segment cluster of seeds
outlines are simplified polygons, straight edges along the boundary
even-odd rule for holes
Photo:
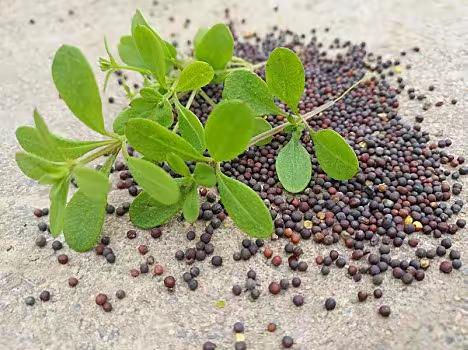
[[[302,115],[339,95],[370,71],[374,76],[362,83],[333,106],[308,123],[313,129],[332,128],[346,138],[358,156],[361,171],[349,181],[334,181],[322,171],[312,150],[313,142],[308,132],[302,135],[302,142],[310,153],[314,175],[308,187],[301,193],[292,196],[283,189],[274,169],[277,153],[291,137],[283,133],[274,136],[272,142],[262,147],[252,147],[236,159],[221,165],[223,172],[251,187],[269,207],[275,230],[272,240],[284,240],[284,252],[275,254],[264,240],[243,239],[238,250],[232,254],[232,261],[255,259],[260,251],[275,269],[286,259],[292,273],[316,273],[303,258],[307,250],[306,240],[332,248],[326,255],[315,256],[315,262],[323,276],[329,275],[331,268],[343,269],[343,273],[357,283],[367,275],[377,287],[383,283],[385,274],[391,275],[405,284],[423,280],[431,264],[439,264],[440,272],[449,273],[462,266],[460,252],[452,248],[452,236],[465,227],[466,221],[460,218],[453,224],[450,219],[462,210],[463,200],[455,198],[462,192],[462,184],[456,181],[468,172],[464,157],[449,154],[450,138],[431,143],[428,133],[421,128],[424,117],[417,114],[414,127],[406,124],[398,113],[398,97],[405,89],[409,99],[422,104],[422,111],[430,109],[429,97],[416,88],[407,87],[400,74],[406,52],[401,52],[401,58],[386,60],[367,51],[365,43],[356,44],[336,38],[326,51],[312,29],[310,40],[306,42],[305,36],[275,29],[264,38],[251,34],[252,40],[241,41],[237,36],[236,55],[252,62],[264,61],[275,47],[282,46],[300,50],[306,74],[306,88],[299,108]],[[214,192],[203,188],[199,191],[202,199],[199,217],[206,225],[199,238],[193,229],[187,232],[186,239],[195,245],[174,252],[174,258],[192,267],[181,276],[190,290],[197,290],[200,270],[194,263],[202,263],[209,255],[214,268],[226,263],[221,256],[214,255],[213,235],[226,218],[226,212]],[[125,164],[117,160],[113,170],[119,177],[116,187],[136,197],[140,190]],[[236,283],[231,292],[237,296],[245,290],[254,301],[262,294],[255,270],[248,270],[244,288]],[[300,277],[268,282],[268,291],[273,295],[301,285]],[[190,109],[205,123],[212,107],[197,95]],[[108,237],[103,237],[95,252],[112,264],[116,259]],[[156,260],[150,255],[137,269],[131,269],[131,276],[147,273]],[[222,97],[222,85],[211,85],[203,90],[217,103]],[[128,212],[129,203],[125,202],[116,208],[108,204],[107,213],[121,216]],[[105,294],[98,294],[95,301],[106,311],[113,310]],[[324,308],[329,311],[337,308],[337,301],[331,297],[325,300]],[[177,280],[172,276],[165,276],[164,285],[170,290],[174,289]],[[380,305],[376,311],[383,317],[391,316],[389,305]],[[269,117],[265,119],[274,126],[284,123],[285,116]],[[367,302],[370,293],[361,289],[356,297],[359,302]],[[285,335],[281,342],[284,348],[292,347],[295,340]],[[304,305],[304,295],[297,294],[292,299],[294,306]],[[236,338],[235,349],[247,349],[244,339]],[[161,227],[150,230],[152,238],[159,239],[162,234]],[[244,332],[244,324],[237,322],[233,329],[237,335]],[[35,243],[40,247],[46,246],[46,237],[40,234]],[[154,275],[161,275],[165,272],[162,265],[154,264]],[[383,298],[383,289],[377,288],[372,293],[375,299]],[[36,209],[33,214],[39,218],[47,214],[47,209]],[[142,245],[137,248],[142,256],[149,252],[148,246]],[[215,343],[205,342],[203,350],[216,349]],[[127,239],[137,238],[137,231],[128,230]],[[47,232],[47,224],[39,223],[39,231]],[[266,329],[273,333],[277,326],[271,322]],[[34,305],[34,298],[27,297],[26,304]],[[409,255],[400,247],[408,247],[412,248]],[[126,296],[123,291],[118,291],[117,298]],[[444,101],[438,101],[433,104],[440,108]],[[431,85],[427,90],[432,93],[436,89]],[[59,262],[66,263],[65,258],[59,256]],[[421,51],[414,47],[412,55]],[[122,72],[117,73],[121,84]],[[452,98],[452,106],[458,102]],[[412,68],[407,64],[404,69]]]

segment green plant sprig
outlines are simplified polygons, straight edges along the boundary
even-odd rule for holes
[[[304,68],[298,56],[287,48],[276,48],[265,62],[254,64],[233,55],[234,39],[228,27],[222,23],[199,30],[194,40],[194,57],[181,58],[173,45],[165,41],[138,10],[132,19],[131,34],[121,37],[118,47],[121,63],[117,62],[104,40],[108,58],[100,58],[99,66],[106,74],[104,89],[111,74],[118,70],[136,71],[144,77],[143,87],[137,94],[123,84],[131,103],[120,112],[114,120],[112,132],[105,128],[100,94],[91,67],[79,49],[65,45],[56,52],[52,66],[52,76],[58,92],[74,116],[105,139],[92,141],[71,140],[52,134],[38,112],[34,112],[35,126],[19,127],[15,135],[25,152],[17,152],[16,161],[24,174],[42,184],[50,185],[50,225],[52,235],[56,236],[63,232],[66,241],[75,251],[88,251],[98,242],[102,229],[110,184],[108,176],[116,158],[121,152],[134,178],[143,190],[132,203],[129,214],[134,226],[147,229],[164,224],[180,211],[188,222],[197,221],[200,205],[198,187],[216,188],[229,215],[239,228],[254,238],[268,238],[273,231],[273,223],[266,205],[250,187],[223,174],[221,163],[235,159],[250,147],[267,145],[277,133],[284,132],[290,135],[290,140],[279,152],[276,162],[277,175],[284,188],[293,193],[301,192],[309,183],[312,175],[311,157],[301,142],[302,133],[306,128],[313,139],[315,155],[323,171],[332,178],[339,180],[352,178],[358,171],[358,161],[352,149],[340,135],[331,129],[313,131],[306,122],[330,107],[355,87],[356,83],[339,97],[301,116],[298,105],[305,88]],[[213,107],[204,126],[189,108],[198,94]],[[224,82],[222,99],[218,104],[202,89],[209,84]],[[288,121],[274,128],[263,118],[268,115],[285,115]],[[88,164],[103,157],[108,157],[99,171],[92,168]],[[75,178],[79,189],[69,198],[70,181]],[[143,157],[132,157],[127,151],[128,143]],[[284,111],[275,103],[275,99],[285,102],[291,112]],[[265,65],[265,81],[254,72]],[[163,165],[168,165],[175,177],[165,171]],[[189,96],[184,106],[179,100],[184,96]]]

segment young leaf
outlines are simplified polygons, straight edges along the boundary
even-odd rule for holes
[[[219,23],[212,27],[198,39],[195,48],[195,57],[199,60],[209,63],[215,70],[223,69],[232,57],[234,48],[234,40],[230,29],[224,24]]]
[[[253,112],[249,106],[243,102],[238,100],[231,100],[221,102],[214,107],[208,119],[205,127],[207,147],[211,156],[217,161],[224,161],[231,160],[246,150],[253,132],[254,117]]]
[[[68,169],[64,163],[59,163],[50,161],[32,154],[21,152],[17,152],[15,158],[18,166],[23,173],[30,178],[36,180],[42,184],[54,184],[61,179],[67,175]]]
[[[49,214],[50,230],[51,234],[56,238],[62,231],[65,214],[68,193],[69,187],[69,177],[64,177],[59,181],[55,184],[52,187],[49,194],[50,202],[50,210]]]
[[[254,131],[252,137],[260,134],[264,132],[268,131],[272,129],[272,126],[264,119],[260,117],[256,117],[255,119],[254,117]],[[269,137],[265,139],[254,144],[258,146],[262,146],[266,145],[271,142],[272,138],[273,137]]]
[[[310,181],[312,172],[312,168],[310,156],[307,151],[297,138],[293,136],[289,142],[281,149],[277,157],[275,165],[277,174],[280,181],[284,188],[288,191],[294,193],[300,192],[307,186]]]
[[[204,35],[208,32],[209,28],[204,27],[200,27],[197,31],[194,37],[193,44],[194,42],[194,48],[196,48],[199,44]]]
[[[34,154],[51,161],[61,161],[63,157],[52,149],[45,145],[42,140],[37,129],[30,126],[21,126],[16,131],[16,138],[23,149],[27,152]],[[109,144],[109,141],[82,141],[67,139],[61,137],[53,134],[50,134],[55,144],[67,159],[74,159],[78,158],[92,150],[105,145]]]
[[[298,113],[298,104],[304,91],[305,83],[305,77],[304,68],[298,56],[292,51],[286,48],[276,48],[271,53],[266,64],[266,81],[270,89],[277,97],[283,101],[296,113]]]
[[[347,180],[355,176],[359,169],[359,165],[358,160],[354,151],[342,136],[333,130],[329,129],[323,129],[311,135],[314,143],[314,149],[320,166],[328,176],[336,180]]]
[[[130,144],[140,153],[152,160],[157,160],[161,161],[165,159],[165,155],[171,152],[176,154],[185,160],[206,160],[206,158],[198,152],[186,141],[182,138],[159,124],[149,120],[138,118],[129,121],[126,126],[125,133]]]
[[[267,238],[272,234],[274,227],[269,211],[259,196],[250,188],[246,185],[234,179],[229,178],[220,172],[217,172],[218,188],[221,198],[222,203],[226,209],[229,215],[237,226],[251,236],[257,238]]]
[[[198,118],[195,114],[185,107],[181,105],[177,100],[175,103],[177,109],[178,117],[179,129],[181,136],[193,146],[198,152],[202,153],[206,150],[205,133],[203,126]]]
[[[200,200],[198,190],[196,185],[193,185],[187,194],[184,201],[183,205],[182,210],[184,217],[188,222],[192,223],[196,221],[199,215],[200,207]]]
[[[131,66],[143,68],[147,68],[142,60],[137,47],[136,46],[132,36],[127,36],[122,36],[118,45],[118,49],[119,55],[122,61],[128,65]]]
[[[148,161],[133,157],[129,157],[127,160],[129,168],[134,178],[145,191],[156,200],[163,204],[168,205],[174,204],[179,200],[180,192],[176,181],[160,167]]]
[[[80,188],[73,196],[67,205],[65,212],[65,217],[63,225],[63,231],[65,239],[70,248],[76,251],[81,252],[87,251],[93,248],[99,240],[105,218],[105,208],[107,200],[107,193],[98,200],[90,199]],[[115,160],[115,156],[111,156],[106,161],[100,171],[104,176],[108,176],[111,166]]]
[[[136,25],[133,36],[136,46],[143,61],[148,68],[156,77],[160,85],[165,88],[166,86],[166,81],[165,77],[166,73],[166,58],[162,41],[156,37],[152,30],[145,26],[141,25]]]
[[[177,155],[173,153],[169,153],[166,158],[166,160],[169,165],[173,171],[180,175],[185,177],[190,176],[190,171],[188,167],[185,163],[182,158],[181,158]]]
[[[73,171],[74,174],[81,192],[88,197],[93,200],[100,201],[104,197],[106,197],[110,187],[108,177],[101,172],[90,168],[85,166],[76,166]]]
[[[181,211],[183,195],[177,203],[170,205],[165,205],[152,198],[147,192],[143,191],[134,199],[130,207],[129,213],[131,222],[137,227],[143,229],[149,229],[166,223],[176,214]]]
[[[208,63],[200,61],[194,61],[184,68],[181,73],[177,82],[175,89],[175,91],[180,92],[184,92],[198,89],[208,84],[212,80],[214,76],[214,72],[212,67]]]
[[[172,106],[167,99],[162,100],[162,95],[161,100],[157,101],[151,100],[144,98],[136,98],[131,102],[129,107],[120,112],[114,121],[113,126],[113,131],[120,135],[124,134],[126,124],[130,119],[139,118],[143,118],[155,121],[165,127],[169,127],[173,122]]]
[[[102,109],[102,105],[97,84],[91,67],[79,49],[68,45],[62,45],[55,54],[52,66],[52,74],[55,85],[61,97],[76,117],[93,130],[101,134],[106,134],[103,118]]]
[[[215,186],[216,182],[216,177],[215,172],[213,168],[207,164],[203,163],[196,163],[193,175],[196,183],[202,186],[211,187]]]
[[[247,103],[253,110],[256,116],[271,115],[275,115],[283,113],[274,103],[274,98],[267,85],[261,78],[254,73],[248,71],[240,70],[231,73],[227,76],[224,83],[223,98],[228,99],[238,99]]]

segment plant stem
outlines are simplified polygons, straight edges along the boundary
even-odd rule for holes
[[[116,150],[120,146],[120,142],[114,142],[109,145],[90,155],[84,158],[79,161],[81,164],[86,164],[106,154],[111,153]]]
[[[266,65],[266,61],[263,62],[262,62],[252,65],[251,68],[252,70],[256,70],[260,68],[261,68]]]
[[[306,127],[308,125],[307,121],[321,113],[327,109],[331,107],[345,96],[357,86],[367,78],[366,76],[361,79],[355,83],[338,97],[320,106],[309,112],[304,115],[300,115]],[[250,141],[248,148],[263,140],[273,136],[277,134],[283,130],[283,129],[288,126],[292,123],[286,122],[254,137]]]
[[[190,95],[186,105],[185,107],[188,109],[189,109],[194,100],[195,97],[198,91],[197,90],[193,90]]]
[[[200,88],[199,93],[205,100],[207,102],[213,107],[217,104],[201,89]]]
[[[151,75],[151,72],[148,70],[137,67],[131,66],[125,66],[115,65],[117,66],[112,66],[113,69],[120,70],[126,70],[138,72],[145,75]]]

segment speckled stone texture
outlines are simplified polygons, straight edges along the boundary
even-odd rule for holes
[[[421,54],[410,54],[403,61],[413,66],[401,73],[407,84],[425,92],[431,83],[437,89],[428,94],[430,102],[444,99],[445,105],[422,113],[421,103],[407,100],[405,92],[400,99],[400,113],[412,122],[416,114],[421,113],[426,117],[423,126],[434,137],[449,137],[453,140],[452,153],[468,156],[467,75],[467,22],[468,4],[465,0],[409,1],[342,1],[314,0],[255,1],[197,0],[160,1],[156,6],[151,1],[89,0],[56,1],[0,0],[0,165],[0,349],[200,349],[204,341],[211,340],[221,349],[234,348],[232,326],[237,321],[244,321],[246,339],[249,349],[279,349],[283,335],[293,336],[296,349],[468,349],[467,229],[461,231],[454,237],[454,247],[462,252],[463,268],[448,275],[439,273],[437,263],[430,267],[424,281],[407,286],[386,274],[382,287],[384,294],[383,299],[357,303],[357,291],[374,289],[367,276],[359,284],[348,280],[343,270],[333,269],[327,277],[321,276],[313,261],[314,255],[327,250],[311,241],[303,243],[305,260],[309,263],[309,272],[300,274],[303,283],[299,289],[275,296],[267,295],[268,282],[292,275],[287,266],[272,269],[259,254],[248,262],[232,263],[232,252],[238,248],[243,235],[229,223],[214,235],[215,253],[223,257],[225,264],[216,270],[206,261],[200,265],[199,289],[191,293],[180,277],[186,266],[172,257],[176,249],[188,245],[185,236],[188,226],[177,221],[164,228],[162,239],[152,240],[148,233],[141,233],[133,242],[124,238],[127,229],[131,227],[127,217],[108,217],[104,230],[112,239],[111,245],[117,255],[117,262],[112,266],[93,253],[79,254],[63,249],[71,258],[66,266],[59,265],[48,241],[48,248],[40,249],[33,245],[38,231],[32,209],[48,206],[47,189],[22,176],[14,164],[14,153],[17,149],[14,133],[16,126],[32,122],[32,109],[37,106],[53,130],[68,136],[88,138],[97,137],[73,119],[58,97],[51,80],[50,66],[54,51],[63,43],[80,46],[97,71],[97,58],[104,53],[103,38],[105,34],[114,50],[119,37],[129,31],[130,16],[138,6],[165,35],[177,32],[177,38],[187,39],[193,36],[197,27],[223,20],[225,6],[229,6],[241,33],[257,30],[263,34],[274,25],[306,33],[314,26],[326,43],[337,37],[355,42],[366,41],[371,51],[394,58],[402,51],[419,45]],[[168,293],[162,284],[163,277],[141,276],[133,279],[127,271],[138,267],[143,258],[137,252],[137,245],[149,244],[151,255],[179,280],[174,293]],[[263,295],[254,303],[245,296],[233,297],[230,290],[233,283],[243,283],[249,267],[257,271]],[[116,105],[104,104],[109,123],[126,101],[113,80],[106,96],[115,96]],[[98,292],[108,293],[114,306],[112,313],[104,313],[93,301]],[[23,302],[29,294],[37,297],[44,288],[51,291],[51,301],[30,307]],[[376,309],[383,303],[390,305],[393,313],[386,319],[379,316]],[[337,299],[337,308],[327,313],[322,305],[329,295]],[[292,305],[292,297],[296,292],[305,296],[305,305],[299,308]],[[126,196],[113,190],[110,196],[110,203],[120,203]],[[115,291],[122,287],[128,295],[124,300],[115,300]],[[71,275],[81,280],[76,288],[69,288],[67,281]],[[278,328],[274,334],[264,331],[269,322],[277,322]],[[222,310],[214,305],[220,299],[227,301]],[[271,245],[276,252],[283,248],[280,241]],[[190,27],[182,29],[186,17],[191,19]],[[450,98],[459,99],[456,105],[449,105]],[[241,18],[246,18],[246,24],[240,25]],[[98,73],[101,84],[104,74]],[[277,4],[280,12],[272,11]],[[466,217],[466,205],[461,215]]]

